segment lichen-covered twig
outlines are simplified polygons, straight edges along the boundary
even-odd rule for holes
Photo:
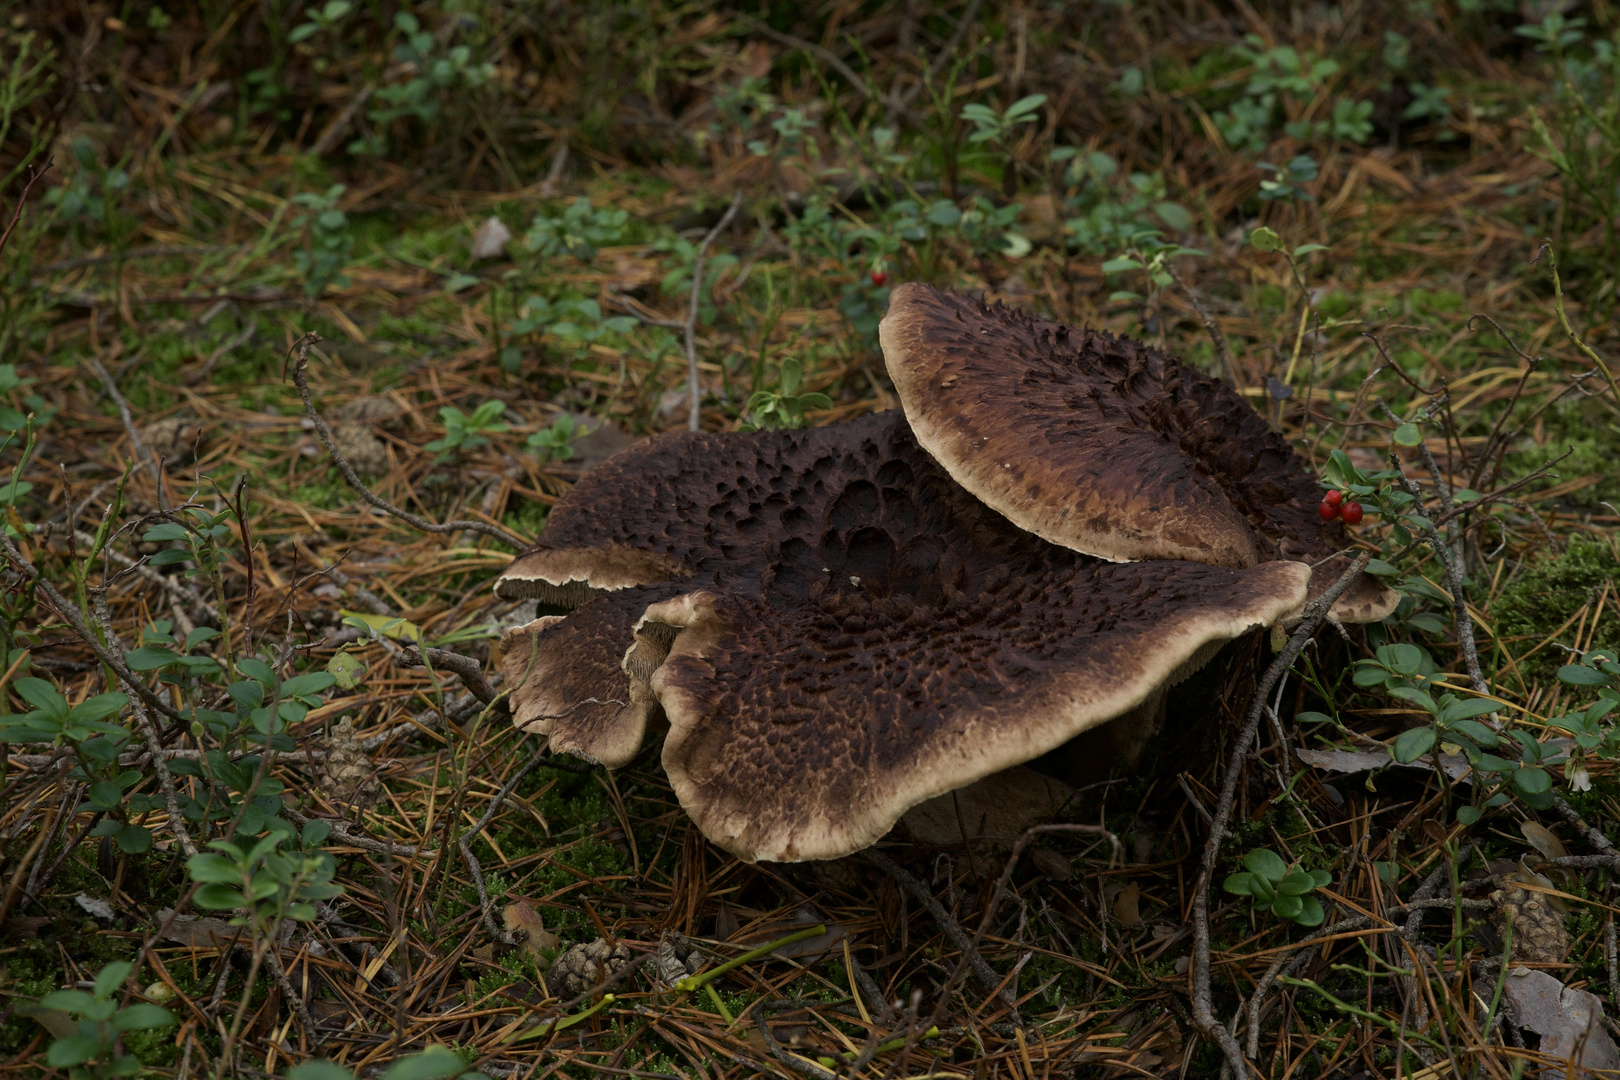
[[[404,859],[412,859],[427,852],[421,847],[382,841],[354,833],[342,821],[323,818],[331,828],[330,837],[340,844]],[[295,823],[302,826],[312,819],[289,806],[283,806],[282,813]]]
[[[1214,317],[1203,302],[1202,294],[1184,282],[1167,260],[1163,264],[1165,270],[1180,289],[1202,322],[1214,346],[1221,365],[1224,378],[1228,385],[1237,388],[1236,374],[1227,339]]]
[[[50,605],[108,668],[128,687],[150,707],[173,720],[188,724],[190,719],[183,716],[158,697],[130,670],[121,653],[116,654],[105,647],[86,621],[84,615],[73,602],[69,600],[41,573],[4,532],[0,532],[0,550],[29,581],[43,592]]]
[[[535,768],[547,760],[536,753],[509,778],[490,802],[481,818],[470,829],[459,836],[457,842],[474,882],[479,899],[482,921],[491,938],[505,945],[517,944],[517,937],[497,926],[493,918],[493,901],[488,894],[480,862],[471,849],[471,843],[493,819],[517,784]]]
[[[98,358],[92,358],[87,362],[101,380],[108,394],[113,400],[119,411],[121,419],[131,443],[136,459],[145,466],[153,479],[158,507],[163,510],[168,510],[167,498],[164,488],[161,457],[146,447],[135,424],[129,404],[118,388],[115,381]]]
[[[484,676],[481,665],[475,658],[443,649],[415,646],[402,648],[395,661],[405,667],[427,667],[449,671],[457,676],[474,696],[485,705],[491,705],[497,701],[499,694]],[[504,712],[505,700],[500,699],[501,706]]]
[[[1233,811],[1238,783],[1243,771],[1243,763],[1257,735],[1271,689],[1292,666],[1306,644],[1325,620],[1333,603],[1347,591],[1369,562],[1370,554],[1361,552],[1337,581],[1305,607],[1300,624],[1260,679],[1242,730],[1232,748],[1202,859],[1193,899],[1192,912],[1194,943],[1192,963],[1192,1003],[1194,1024],[1204,1036],[1219,1044],[1236,1077],[1246,1077],[1249,1071],[1242,1050],[1231,1031],[1213,1014],[1210,979],[1209,893],[1226,827]]]
[[[710,247],[720,234],[731,224],[742,204],[743,192],[737,191],[723,216],[704,237],[695,254],[692,270],[692,282],[686,318],[683,324],[684,342],[688,363],[688,428],[692,431],[700,430],[701,395],[695,337],[703,285],[703,265]]]
[[[507,546],[520,550],[529,546],[528,542],[501,528],[483,521],[459,520],[437,523],[394,505],[371,491],[337,448],[331,431],[314,404],[307,377],[307,358],[310,347],[322,340],[318,333],[308,332],[294,344],[288,355],[297,354],[292,367],[292,374],[301,399],[321,441],[349,485],[369,504],[405,522],[420,531],[437,534],[467,530],[486,535]]]

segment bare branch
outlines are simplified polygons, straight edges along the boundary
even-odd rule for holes
[[[742,205],[743,193],[738,190],[724,215],[706,235],[696,251],[692,272],[692,283],[687,315],[683,325],[685,349],[688,361],[688,429],[695,432],[700,429],[701,398],[695,338],[703,283],[703,266],[708,250],[716,239],[731,223]]]

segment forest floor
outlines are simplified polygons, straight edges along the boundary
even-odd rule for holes
[[[1615,1069],[1616,951],[1620,649],[1620,322],[1620,16],[1610,4],[1273,5],[842,2],[744,16],[721,4],[530,6],[477,0],[409,13],[383,3],[199,3],[187,7],[14,4],[0,35],[0,418],[7,554],[0,620],[0,1068],[38,1074],[335,1077],[755,1076],[1517,1076],[1543,1068]],[[1012,835],[958,845],[898,840],[834,864],[746,864],[704,840],[675,799],[654,751],[613,772],[552,758],[448,671],[411,666],[418,642],[489,664],[500,630],[533,611],[496,600],[488,585],[551,508],[585,471],[645,434],[687,426],[694,368],[703,430],[830,423],[898,406],[874,333],[894,283],[922,280],[1136,338],[1218,373],[1217,325],[1234,384],[1329,482],[1359,495],[1369,512],[1353,535],[1403,602],[1385,623],[1237,644],[1172,702],[1166,730],[1139,766],[1075,793],[1055,817],[1107,832],[1049,832],[1010,859]],[[425,519],[487,525],[426,532],[364,502],[333,464],[291,378],[303,342],[313,403],[372,493]],[[1310,910],[1222,889],[1245,872],[1318,871]],[[682,990],[668,964],[703,970],[815,925],[828,930]],[[568,974],[582,944],[611,957],[607,988]],[[1000,984],[958,977],[968,951]],[[1405,501],[1391,454],[1431,512]]]

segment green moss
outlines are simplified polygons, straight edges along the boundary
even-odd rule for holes
[[[1508,480],[1516,479],[1544,466],[1552,466],[1557,476],[1565,481],[1596,475],[1597,482],[1564,495],[1562,500],[1576,507],[1595,509],[1604,501],[1615,502],[1620,499],[1620,473],[1614,469],[1615,454],[1620,450],[1620,435],[1599,428],[1595,434],[1566,438],[1550,437],[1543,446],[1532,446],[1519,450],[1509,458],[1504,471]],[[1572,432],[1594,429],[1580,427],[1576,421],[1570,424]]]
[[[1529,565],[1504,588],[1488,613],[1495,619],[1495,632],[1514,656],[1521,655],[1549,636],[1584,605],[1593,600],[1606,581],[1610,583],[1612,599],[1620,588],[1620,552],[1613,540],[1603,540],[1572,536],[1564,552],[1541,559]],[[1524,679],[1549,678],[1565,660],[1564,652],[1550,645],[1520,665]],[[1620,648],[1620,618],[1601,619],[1590,641],[1594,647]],[[1565,644],[1573,644],[1573,626],[1564,632]]]

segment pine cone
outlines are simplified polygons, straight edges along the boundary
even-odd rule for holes
[[[558,956],[547,975],[548,987],[562,998],[572,998],[598,985],[630,963],[633,954],[623,945],[610,946],[604,939],[573,946]]]
[[[1511,925],[1511,957],[1515,962],[1561,962],[1570,948],[1570,940],[1562,914],[1555,909],[1549,897],[1508,882],[1503,889],[1491,893],[1489,897],[1496,905],[1491,914],[1491,923],[1505,938]]]
[[[388,471],[389,461],[386,449],[381,440],[367,427],[361,424],[340,422],[333,427],[333,442],[339,452],[358,473],[373,476],[382,475]]]

